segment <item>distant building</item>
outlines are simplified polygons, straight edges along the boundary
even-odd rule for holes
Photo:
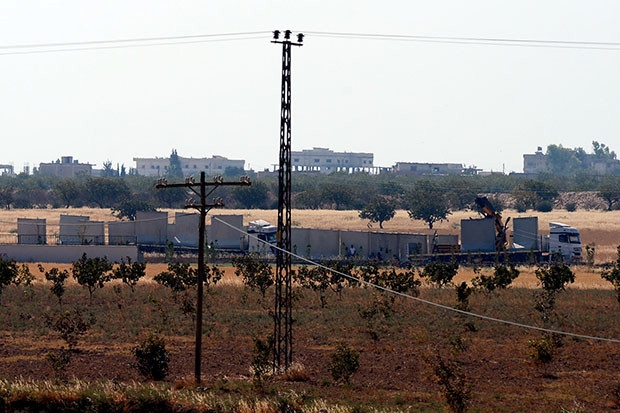
[[[536,152],[533,154],[523,154],[524,163],[523,172],[526,174],[536,174],[548,171],[546,156],[542,151],[542,147],[538,147]]]
[[[305,149],[301,151],[291,151],[291,161],[292,171],[303,172],[316,172],[328,174],[334,172],[345,172],[349,173],[358,172],[367,172],[373,174],[378,173],[380,169],[373,166],[374,155],[371,153],[335,152],[327,148],[320,148],[316,147],[312,149]]]
[[[0,165],[0,175],[2,176],[6,176],[4,175],[10,176],[14,175],[14,169],[13,165]]]
[[[597,175],[616,174],[620,172],[620,160],[616,159],[602,157],[598,157],[593,154],[586,154],[582,167],[583,170]],[[533,154],[523,154],[524,163],[523,170],[524,174],[529,174],[534,175],[551,171],[548,164],[548,156],[542,152],[542,147],[538,147],[536,152]]]
[[[91,175],[92,173],[92,165],[87,163],[79,163],[78,160],[74,160],[72,156],[63,156],[61,159],[51,163],[40,163],[39,168],[39,175],[50,175],[65,178],[73,178],[80,174]]]
[[[393,173],[404,175],[451,175],[474,174],[480,170],[473,168],[464,168],[462,164],[450,163],[422,163],[398,162],[392,168]]]
[[[203,171],[208,175],[220,175],[224,173],[227,168],[235,168],[240,170],[244,170],[245,160],[233,160],[220,156],[216,155],[210,158],[192,158],[178,157],[181,165],[183,176],[193,176]],[[170,157],[162,158],[157,157],[155,158],[132,158],[136,163],[136,174],[143,176],[157,177],[166,175],[170,166]]]

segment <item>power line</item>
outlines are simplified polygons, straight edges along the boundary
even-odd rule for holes
[[[336,270],[291,252],[285,251],[276,246],[258,238],[231,224],[216,217],[212,217],[217,221],[261,243],[266,244],[270,247],[288,254],[297,259],[308,264],[317,266],[342,276],[348,279],[388,293],[396,295],[438,308],[448,311],[484,320],[516,327],[577,338],[616,343],[620,343],[620,339],[608,338],[581,334],[545,328],[507,320],[497,318],[458,309],[404,293],[392,290]]]
[[[8,45],[0,46],[0,55],[14,55],[80,51],[131,48],[214,42],[250,40],[262,39],[272,31],[260,31],[235,32],[225,33],[150,37],[127,38],[120,39],[66,42],[58,42]],[[620,50],[620,42],[584,41],[549,40],[522,38],[438,36],[399,34],[340,32],[311,31],[302,31],[304,34],[321,38],[409,42],[437,43],[452,44],[499,46],[556,48],[563,49],[612,50]]]
[[[247,32],[216,34],[195,35],[179,36],[155,37],[125,39],[109,40],[74,42],[29,44],[0,46],[0,50],[9,50],[5,52],[0,52],[0,56],[64,52],[113,49],[135,48],[189,44],[234,41],[264,39],[264,35],[272,32],[267,31],[263,32]]]
[[[620,50],[620,42],[573,41],[555,40],[521,39],[517,38],[471,37],[435,36],[387,34],[367,33],[333,32],[325,32],[303,31],[307,35],[314,35],[318,37],[371,40],[394,41],[405,41],[439,43],[466,44],[508,46],[535,47],[561,48],[584,49],[607,50]]]

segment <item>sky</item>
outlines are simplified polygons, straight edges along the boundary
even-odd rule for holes
[[[304,33],[304,45],[292,49],[292,151],[322,147],[337,151],[374,153],[374,166],[390,167],[397,162],[446,162],[474,166],[487,171],[522,172],[524,155],[553,144],[592,151],[592,141],[603,142],[620,153],[620,1],[524,0],[511,2],[492,0],[383,1],[347,0],[282,1],[234,0],[221,1],[123,0],[91,1],[5,0],[0,3],[0,164],[13,164],[16,172],[67,156],[100,169],[106,161],[135,168],[134,157],[168,157],[174,148],[180,156],[200,158],[217,155],[246,161],[246,169],[262,170],[278,164],[282,45],[271,43],[273,29]]]

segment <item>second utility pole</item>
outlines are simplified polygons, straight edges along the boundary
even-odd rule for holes
[[[292,363],[292,291],[291,254],[291,46],[302,46],[304,34],[297,34],[297,42],[291,41],[291,30],[284,31],[284,39],[280,41],[280,30],[273,31],[274,38],[271,43],[282,44],[282,77],[281,98],[280,149],[278,177],[279,182],[278,201],[278,218],[276,274],[275,286],[276,292],[274,314],[273,358],[273,371],[288,370]]]

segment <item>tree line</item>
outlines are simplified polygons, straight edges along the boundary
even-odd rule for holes
[[[620,176],[610,175],[599,176],[583,173],[565,176],[546,173],[531,177],[520,174],[493,174],[485,176],[420,176],[385,174],[381,175],[334,173],[328,175],[295,173],[292,180],[293,208],[309,209],[362,210],[366,208],[377,209],[386,204],[391,208],[397,209],[426,208],[431,204],[440,205],[444,209],[452,211],[470,208],[478,194],[510,194],[513,205],[505,205],[520,210],[535,209],[541,211],[551,210],[559,193],[589,191],[597,194],[607,211],[620,207]],[[0,203],[3,208],[63,208],[95,207],[116,209],[123,218],[132,219],[136,210],[155,210],[159,208],[183,208],[188,195],[183,188],[156,190],[154,178],[135,175],[96,177],[83,175],[73,178],[21,174],[16,176],[0,176]],[[222,198],[227,208],[262,209],[277,209],[278,182],[276,173],[262,173],[252,177],[251,187],[218,188],[216,195]],[[239,171],[224,177],[231,181],[239,178]],[[169,177],[172,182],[181,178]]]

